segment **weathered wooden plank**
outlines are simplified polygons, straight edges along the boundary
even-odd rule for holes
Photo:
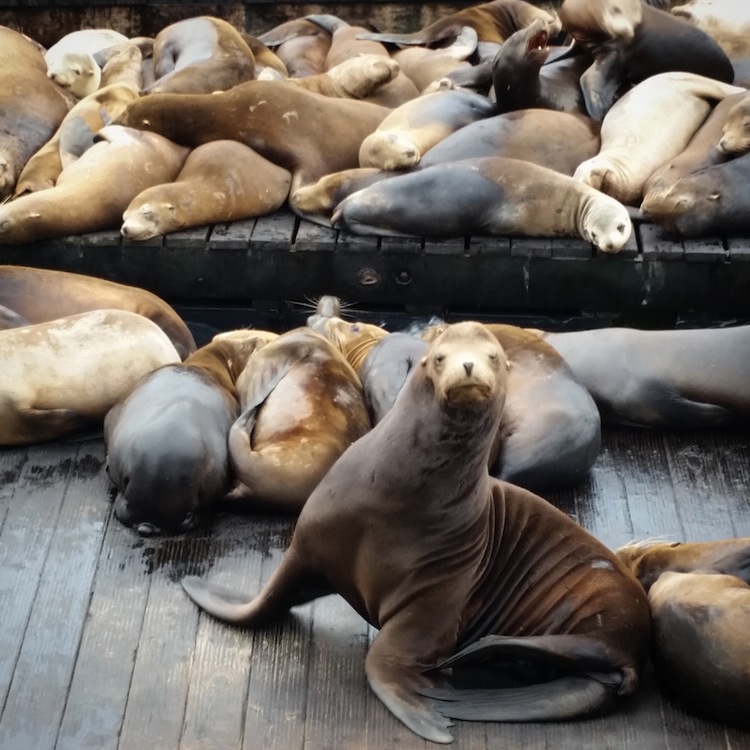
[[[0,449],[0,535],[14,495],[20,479],[21,470],[28,459],[28,451],[25,447]]]
[[[104,498],[105,484],[102,472],[103,452],[101,441],[80,443],[61,464],[68,481],[55,485],[64,498],[49,546],[43,569],[39,572],[38,587],[0,722],[0,747],[16,748],[54,748],[64,708],[88,605],[92,582],[109,508]]]
[[[300,251],[331,252],[335,250],[337,232],[332,228],[321,225],[310,221],[300,220],[294,239],[294,243],[292,247],[293,252]]]
[[[283,209],[257,219],[250,240],[250,250],[286,252],[291,247],[296,225],[296,218],[289,209]]]
[[[638,226],[638,232],[640,239],[641,250],[644,258],[650,259],[669,260],[681,260],[684,255],[684,248],[679,239],[669,233],[657,224],[651,223],[643,223]]]
[[[701,262],[710,263],[723,262],[728,259],[728,254],[721,239],[719,238],[701,238],[699,239],[686,239],[682,242],[684,250],[684,259],[689,262]]]
[[[228,223],[218,224],[213,226],[208,241],[208,248],[211,250],[225,250],[230,251],[243,250],[247,250],[249,246],[249,240],[256,222],[255,218]]]
[[[164,236],[164,246],[178,248],[185,251],[192,250],[202,250],[206,247],[210,230],[210,226],[199,227],[171,232]]]

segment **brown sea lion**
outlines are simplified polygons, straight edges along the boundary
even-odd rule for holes
[[[134,197],[124,212],[121,234],[128,239],[143,240],[183,229],[262,216],[278,209],[286,202],[291,181],[291,173],[266,159],[244,144],[230,140],[218,140],[201,145],[191,151],[178,175],[170,182],[148,188]]]
[[[503,157],[522,160],[571,176],[582,162],[595,156],[600,150],[600,124],[590,117],[544,109],[527,109],[487,118],[470,124],[445,138],[422,157],[420,164],[422,168],[469,158],[492,157]]]
[[[409,169],[418,164],[423,155],[443,139],[471,123],[495,114],[494,105],[484,96],[467,91],[451,90],[434,93],[424,94],[394,109],[362,143],[359,154],[359,166],[388,170]]]
[[[659,540],[648,540],[626,544],[616,550],[616,555],[633,573],[639,580],[647,592],[663,572],[687,573],[699,571],[710,571],[736,577],[750,584],[750,538],[738,538],[699,542],[671,542]]]
[[[94,144],[95,135],[115,117],[123,111],[126,105],[140,96],[138,89],[130,84],[112,84],[98,89],[91,94],[83,98],[71,108],[54,134],[27,162],[18,178],[14,193],[14,197],[54,187],[63,169],[72,163]]]
[[[289,78],[289,73],[284,62],[263,42],[258,38],[240,29],[240,34],[251,50],[255,61],[255,77],[262,80],[279,80]]]
[[[743,93],[743,89],[691,73],[675,72],[655,75],[638,84],[614,104],[603,121],[601,129],[601,150],[597,155],[581,164],[574,174],[575,178],[627,204],[638,205],[642,199],[644,185],[655,170],[681,153],[707,118],[713,106],[729,95]]]
[[[750,94],[746,94],[738,99],[727,115],[721,137],[716,147],[724,154],[734,156],[747,152],[750,148]]]
[[[300,78],[325,72],[325,61],[331,42],[331,34],[317,24],[305,18],[296,18],[282,23],[257,38],[272,49],[286,67],[290,78]]]
[[[649,596],[653,625],[653,660],[658,678],[668,691],[691,710],[704,717],[743,727],[750,726],[747,708],[750,697],[750,646],[747,639],[747,623],[750,616],[750,585],[739,578],[707,571],[698,571],[693,573],[666,572],[650,587]]]
[[[145,93],[200,94],[209,94],[216,91],[224,91],[255,77],[255,61],[253,53],[239,31],[227,21],[213,16],[199,16],[175,22],[162,29],[155,37],[153,53],[154,83],[146,88]]]
[[[355,233],[388,236],[460,237],[481,234],[491,235],[580,236],[605,252],[617,252],[625,245],[632,231],[632,224],[626,208],[614,199],[570,177],[528,162],[497,157],[485,157],[435,165],[378,182],[347,197],[337,208],[332,217],[332,225]]]
[[[66,96],[64,91],[47,78],[44,57],[36,44],[25,36],[9,28],[0,26],[0,131],[3,135],[0,150],[0,200],[12,193],[21,172],[30,157],[45,144],[60,124],[75,100]]]
[[[141,377],[164,364],[179,362],[179,356],[164,332],[153,321],[130,311],[105,309],[91,311],[38,324],[0,331],[0,348],[3,353],[3,365],[0,369],[0,445],[18,445],[46,441],[95,425],[102,420],[110,408],[126,395]]]
[[[619,696],[634,692],[649,646],[649,612],[644,590],[610,551],[559,510],[532,493],[488,476],[487,461],[502,412],[507,382],[507,360],[497,340],[480,324],[468,322],[451,326],[434,341],[424,359],[412,371],[393,408],[381,422],[346,451],[314,491],[300,514],[289,549],[261,593],[250,600],[192,576],[182,580],[187,594],[212,616],[254,628],[282,616],[293,606],[330,593],[339,593],[378,631],[364,662],[370,687],[391,712],[419,736],[442,744],[452,741],[449,718],[497,721],[565,720],[613,708]],[[495,673],[507,673],[516,660],[550,668],[537,685],[513,690],[433,689],[432,671],[479,662]]]
[[[170,305],[147,290],[110,281],[92,276],[48,269],[14,265],[0,265],[0,303],[21,317],[25,324],[36,324],[93,310],[106,308],[127,310],[141,315],[151,320],[165,332],[182,360],[194,352],[196,347],[193,336],[185,323]]]
[[[371,425],[357,376],[342,354],[321,335],[307,328],[299,328],[285,333],[270,343],[253,358],[236,381],[242,412],[229,431],[229,450],[231,463],[240,484],[229,496],[230,500],[249,500],[252,507],[267,507],[276,511],[298,513],[313,490],[334,462],[349,445],[368,431]]]
[[[246,144],[268,159],[293,173],[292,188],[315,181],[325,174],[358,166],[358,153],[362,140],[374,130],[391,110],[363,101],[326,97],[306,91],[283,82],[269,81],[250,81],[225,92],[201,95],[150,94],[131,104],[117,119],[119,123],[160,133],[175,142],[192,148],[212,140],[233,139]]]
[[[422,46],[410,46],[395,50],[391,54],[392,58],[398,63],[403,73],[412,80],[418,91],[424,93],[427,87],[451,73],[469,70],[473,64],[466,59],[469,55],[466,46],[455,43],[447,48],[434,49]],[[473,47],[476,47],[476,31],[469,29],[474,41]],[[464,40],[460,36],[456,42]],[[461,36],[466,37],[467,33]]]
[[[560,23],[553,11],[537,7],[523,0],[493,0],[495,1],[468,7],[443,17],[416,32],[405,34],[379,33],[360,34],[360,38],[405,45],[411,44],[429,46],[438,45],[441,41],[458,37],[465,26],[470,26],[476,31],[479,42],[493,42],[502,43],[515,32],[529,25],[535,20],[539,18],[552,25],[553,34],[558,33],[560,29]]]
[[[717,43],[706,33],[685,21],[639,0],[599,0],[595,3],[585,0],[564,0],[559,11],[563,27],[585,51],[593,56],[594,62],[582,76],[580,81],[588,113],[597,120],[602,120],[619,95],[631,87],[659,74],[671,71],[683,71],[730,84],[734,78],[734,71],[730,60]]]
[[[542,334],[544,340],[560,353],[580,383],[586,387],[598,405],[604,422],[646,427],[675,428],[709,427],[745,423],[750,416],[750,391],[746,375],[750,366],[750,325],[722,328],[649,331],[629,328],[606,328],[593,330]],[[701,367],[695,367],[696,357],[701,361]]]
[[[248,361],[270,338],[266,332],[245,331],[244,336],[210,342],[191,355],[185,362],[161,367],[142,378],[122,401],[113,406],[104,419],[104,436],[107,454],[107,474],[118,491],[114,506],[114,514],[124,525],[133,527],[142,535],[182,532],[198,526],[206,510],[226,493],[231,480],[227,444],[227,433],[240,411],[234,382]]]
[[[0,206],[0,244],[14,244],[112,229],[120,225],[123,211],[135,196],[150,186],[172,180],[178,173],[188,153],[188,149],[171,142],[159,134],[116,125],[109,125],[98,131],[96,143],[62,172],[54,187],[25,195]]]

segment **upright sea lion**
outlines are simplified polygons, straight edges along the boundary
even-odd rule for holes
[[[731,94],[744,93],[743,89],[690,73],[674,72],[655,75],[638,84],[614,104],[605,117],[601,129],[601,150],[597,155],[581,164],[575,173],[574,177],[627,204],[637,205],[642,199],[644,184],[656,169],[681,153],[704,122],[715,104]]]
[[[105,48],[128,41],[126,36],[111,29],[99,28],[101,29],[84,29],[71,32],[61,38],[44,53],[49,78],[77,98],[82,98],[94,92],[99,88],[101,80],[101,68],[93,56]]]
[[[194,577],[183,578],[183,587],[198,605],[220,619],[255,627],[283,616],[290,607],[330,593],[340,593],[360,615],[379,630],[364,662],[370,687],[391,712],[419,736],[439,743],[450,743],[449,718],[497,721],[565,720],[613,708],[618,697],[635,691],[649,646],[649,613],[644,589],[610,551],[559,510],[532,493],[488,476],[487,461],[502,412],[507,382],[507,360],[497,340],[480,324],[468,322],[450,326],[433,342],[426,356],[412,371],[393,408],[379,424],[351,446],[334,465],[304,505],[283,561],[258,596],[246,603],[242,597]],[[473,663],[506,673],[517,660],[549,669],[534,686],[512,690],[433,689],[433,670]]]
[[[483,234],[549,236],[569,235],[580,236],[605,252],[617,252],[625,245],[632,231],[632,224],[625,207],[615,200],[567,176],[528,162],[497,157],[485,157],[436,165],[381,181],[351,195],[338,206],[332,218],[332,224],[356,233],[390,236],[409,236],[456,237]]]
[[[12,193],[21,172],[30,157],[44,145],[60,124],[75,100],[66,96],[64,91],[47,78],[44,57],[35,43],[25,36],[9,28],[0,26],[0,131],[3,135],[0,151],[0,200]]]
[[[133,527],[142,535],[188,531],[200,523],[203,514],[211,504],[221,499],[229,487],[230,475],[227,441],[228,430],[240,412],[235,386],[236,379],[248,361],[270,338],[266,332],[245,331],[244,336],[210,342],[191,355],[185,362],[161,367],[140,380],[126,397],[109,411],[104,420],[104,436],[107,453],[107,474],[118,491],[114,506],[115,515],[123,524]]]
[[[408,169],[418,164],[424,153],[446,137],[471,123],[494,114],[494,106],[486,97],[467,91],[450,90],[434,93],[424,94],[394,109],[362,143],[359,154],[359,166],[364,167],[373,167],[385,170]]]
[[[224,91],[255,77],[255,58],[250,48],[240,32],[227,21],[213,16],[201,16],[181,20],[167,26],[156,35],[153,48],[154,83],[147,87],[146,93],[207,94],[217,91]]]
[[[54,187],[25,195],[0,206],[0,244],[13,244],[111,229],[120,225],[122,213],[133,198],[148,187],[175,179],[187,155],[188,149],[171,142],[159,134],[116,125],[108,125],[97,133],[97,142],[76,161],[63,170]]]
[[[261,216],[273,212],[286,202],[291,181],[291,173],[269,161],[244,144],[230,140],[219,140],[203,144],[190,152],[182,168],[173,181],[150,187],[135,196],[124,212],[121,233],[125,238],[143,240],[182,229]]]
[[[608,328],[573,332],[543,333],[542,337],[560,353],[578,380],[591,394],[599,407],[604,422],[658,428],[698,428],[745,423],[750,416],[750,391],[746,375],[750,366],[750,325],[723,328],[662,330],[640,330],[629,328]]]
[[[38,324],[0,331],[0,349],[3,353],[3,365],[0,369],[0,445],[18,445],[46,441],[95,425],[102,420],[111,407],[124,397],[141,377],[164,364],[179,362],[179,356],[164,332],[153,322],[142,316],[128,311],[104,309],[91,311]]]
[[[106,308],[127,310],[148,318],[161,328],[169,338],[182,360],[195,351],[196,345],[193,336],[185,323],[170,305],[147,290],[110,281],[92,276],[40,268],[14,265],[0,265],[0,303],[21,316],[25,324],[36,324],[93,310]]]
[[[249,81],[226,92],[198,95],[150,94],[129,105],[115,122],[157,132],[174,141],[190,148],[215,140],[232,139],[245,143],[263,156],[293,173],[292,188],[315,181],[325,174],[358,166],[358,153],[362,140],[374,130],[391,110],[363,101],[325,97],[277,81]]]
[[[343,451],[371,428],[358,377],[342,354],[324,337],[310,329],[300,328],[285,333],[270,343],[253,358],[236,380],[242,412],[229,431],[230,460],[240,484],[230,495],[231,500],[250,500],[253,507],[268,507],[276,511],[298,513],[318,483]]]
[[[683,20],[638,0],[599,0],[595,3],[585,0],[564,0],[559,11],[563,27],[594,59],[593,65],[580,77],[588,114],[601,121],[620,94],[653,76],[670,71],[683,71],[730,84],[734,78],[734,71],[730,60],[717,43],[706,33]]]

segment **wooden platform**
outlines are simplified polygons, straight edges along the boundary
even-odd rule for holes
[[[143,539],[113,519],[101,440],[0,450],[0,749],[4,750],[361,750],[416,750],[434,747],[414,737],[389,715],[364,684],[363,659],[372,631],[339,597],[329,597],[298,609],[289,619],[255,633],[227,626],[201,615],[178,584],[185,574],[203,575],[253,593],[278,563],[292,528],[291,519],[218,512],[209,528],[180,537]],[[695,540],[750,535],[750,435],[741,432],[669,433],[609,429],[589,482],[573,490],[553,494],[549,498],[611,547],[653,534]],[[609,750],[739,750],[750,746],[750,734],[691,717],[662,696],[650,676],[640,692],[610,716],[576,723],[511,725],[462,723],[455,726],[456,750],[538,749]]]

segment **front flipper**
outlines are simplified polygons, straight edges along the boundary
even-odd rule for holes
[[[583,74],[580,79],[580,84],[587,112],[594,119],[601,122],[614,103],[622,85],[622,64],[619,56],[615,51],[599,56],[595,61]]]
[[[577,675],[557,679],[552,681],[518,688],[467,690],[449,688],[421,691],[423,695],[437,701],[436,710],[445,717],[471,721],[521,722],[528,721],[560,721],[594,715],[607,710],[616,699],[619,679],[615,685],[607,684],[610,675]]]

